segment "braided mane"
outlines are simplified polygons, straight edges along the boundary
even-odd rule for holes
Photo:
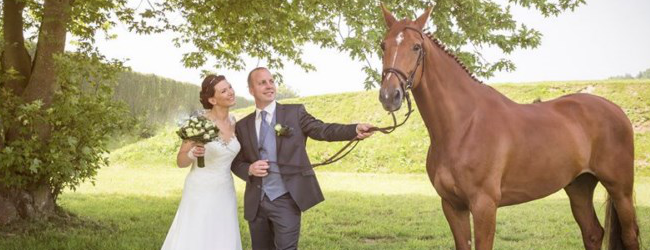
[[[430,32],[426,32],[425,35],[436,45],[449,56],[453,58],[463,69],[472,79],[478,83],[483,84],[485,84],[484,83],[476,78],[473,73],[470,72],[468,68],[464,65],[452,51],[448,50],[444,44],[437,39],[432,36],[434,35]]]

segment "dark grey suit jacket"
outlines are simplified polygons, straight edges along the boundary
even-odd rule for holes
[[[307,137],[317,140],[332,141],[339,141],[350,140],[356,137],[356,124],[345,125],[330,123],[325,123],[315,118],[308,113],[302,104],[295,104],[283,105],[277,102],[276,109],[276,123],[293,128],[290,136],[280,136],[276,138],[278,164],[285,186],[302,212],[325,200],[320,188],[306,151],[306,143]],[[248,175],[249,165],[254,162],[260,160],[259,149],[255,125],[255,112],[237,122],[236,127],[237,138],[241,145],[241,150],[233,162],[231,168],[232,172],[246,182],[244,201],[245,219],[250,220],[255,219],[261,196],[262,178]]]

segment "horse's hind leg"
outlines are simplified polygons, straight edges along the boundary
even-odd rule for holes
[[[607,206],[614,209],[608,216],[614,218],[608,218],[610,222],[610,226],[612,233],[609,234],[610,241],[609,244],[609,249],[616,249],[639,250],[639,230],[636,218],[633,197],[633,177],[629,178],[621,178],[614,181],[601,181],[607,190],[611,200],[607,202],[612,202]]]
[[[581,230],[584,245],[586,250],[597,249],[601,249],[602,242],[604,234],[604,230],[599,222],[593,206],[593,198],[594,190],[598,182],[598,181],[592,174],[582,174],[567,186],[564,188],[570,200],[571,208],[573,215]]]
[[[636,218],[633,195],[634,175],[634,165],[633,146],[631,145],[632,135],[628,136],[620,136],[616,138],[627,138],[627,143],[617,143],[618,141],[603,143],[607,148],[604,147],[596,152],[607,152],[605,153],[595,154],[596,158],[592,159],[593,165],[590,167],[607,191],[609,196],[607,207],[609,212],[606,216],[606,223],[609,249],[639,250],[639,230]]]
[[[451,229],[454,238],[455,244],[457,250],[471,249],[471,228],[469,218],[469,212],[468,208],[458,208],[454,207],[448,202],[443,199],[442,202],[443,211],[446,218]]]

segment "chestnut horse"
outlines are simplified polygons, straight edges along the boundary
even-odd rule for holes
[[[383,72],[379,98],[385,110],[392,112],[398,110],[411,91],[429,134],[431,145],[428,151],[426,169],[431,182],[441,198],[443,211],[454,237],[456,249],[471,249],[470,212],[473,220],[475,249],[493,249],[497,208],[540,199],[563,188],[569,197],[572,213],[580,228],[586,249],[601,249],[604,233],[593,206],[594,187],[601,181],[608,193],[607,207],[610,212],[606,215],[610,249],[639,249],[638,228],[633,201],[634,157],[633,132],[630,120],[618,106],[603,98],[587,94],[572,94],[548,101],[531,104],[517,104],[491,87],[477,81],[453,55],[445,50],[439,41],[422,32],[432,8],[414,21],[406,19],[399,21],[382,6],[385,21],[389,29],[382,43],[383,55]]]

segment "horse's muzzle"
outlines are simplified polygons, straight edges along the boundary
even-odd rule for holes
[[[400,88],[381,88],[379,92],[379,99],[382,104],[383,108],[387,111],[391,112],[399,110],[401,106],[404,95],[402,89]]]

